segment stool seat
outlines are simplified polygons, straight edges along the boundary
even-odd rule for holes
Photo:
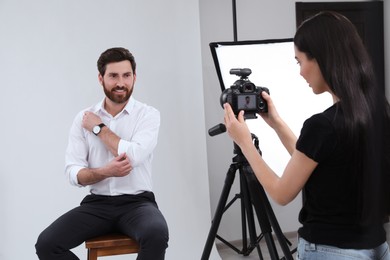
[[[139,246],[137,242],[133,239],[125,235],[117,233],[112,233],[114,234],[109,234],[96,237],[85,241],[85,245],[88,250],[88,260],[96,260],[100,256],[106,256],[126,254],[137,253],[139,252]]]

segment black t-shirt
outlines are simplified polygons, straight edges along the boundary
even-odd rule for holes
[[[352,145],[343,134],[342,125],[343,115],[337,103],[322,113],[313,116],[305,121],[296,145],[297,149],[318,163],[303,189],[303,206],[299,215],[299,220],[303,225],[299,230],[299,235],[309,242],[334,246],[342,248],[353,248],[358,249],[375,247],[386,241],[386,235],[383,226],[383,222],[371,223],[365,226],[361,222],[359,198],[358,177],[355,166],[358,165],[351,149]]]

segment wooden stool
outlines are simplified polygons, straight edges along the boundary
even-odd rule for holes
[[[139,252],[139,246],[137,242],[131,238],[125,235],[116,233],[114,234],[110,234],[104,235],[90,239],[85,242],[85,245],[88,250],[88,260],[96,260],[100,256],[105,256],[126,254],[137,253]]]

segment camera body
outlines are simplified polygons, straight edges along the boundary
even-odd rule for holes
[[[236,116],[242,110],[244,111],[244,115],[245,119],[252,119],[257,118],[256,113],[264,113],[268,112],[268,107],[266,101],[262,98],[261,94],[264,90],[269,94],[268,88],[255,86],[252,82],[249,81],[248,77],[251,73],[251,69],[248,68],[238,69],[231,69],[230,74],[236,75],[240,77],[231,87],[223,91],[220,97],[220,102],[223,107],[223,103],[229,103],[231,106]]]

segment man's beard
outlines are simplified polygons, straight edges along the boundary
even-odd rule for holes
[[[127,88],[123,87],[119,87],[117,86],[112,89],[109,91],[105,86],[104,82],[102,83],[104,91],[104,92],[107,98],[108,98],[113,102],[118,104],[122,104],[128,101],[133,91],[133,86],[129,91]],[[117,90],[121,90],[125,91],[124,94],[125,95],[119,95],[114,91]]]

